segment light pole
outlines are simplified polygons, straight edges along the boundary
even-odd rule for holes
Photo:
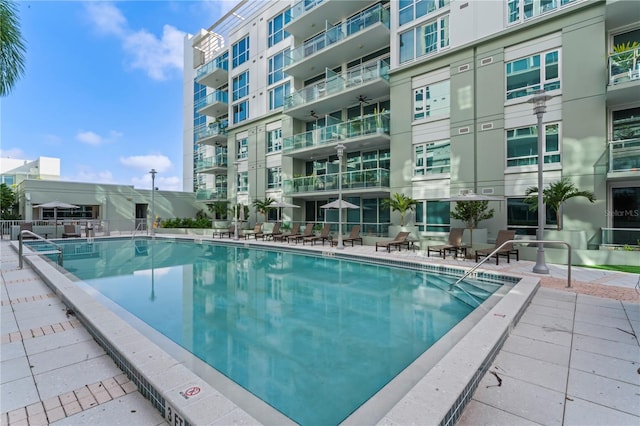
[[[234,162],[236,174],[236,188],[234,200],[235,205],[232,210],[234,215],[234,234],[233,241],[239,241],[238,228],[238,189],[239,191],[238,169],[239,161]]]
[[[149,173],[151,174],[152,180],[152,189],[151,212],[152,220],[151,229],[151,233],[152,237],[155,237],[155,230],[154,226],[155,224],[155,176],[158,172],[154,169],[151,169]]]
[[[339,212],[338,223],[338,238],[337,249],[344,249],[343,239],[342,232],[342,159],[344,152],[345,146],[341,143],[336,146],[337,154],[339,162],[338,187],[338,208]]]
[[[544,161],[543,144],[545,133],[543,123],[543,116],[546,111],[546,101],[552,97],[547,95],[544,90],[538,90],[530,100],[534,105],[533,111],[537,118],[537,149],[538,155],[537,159],[538,173],[538,192],[537,196],[538,202],[538,220],[537,239],[540,241],[544,240],[543,233],[545,222],[545,207],[543,197],[543,171]],[[538,241],[538,246],[536,262],[533,268],[533,273],[545,274],[549,274],[549,269],[545,262],[544,243]]]

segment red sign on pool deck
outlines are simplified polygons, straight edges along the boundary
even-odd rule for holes
[[[184,393],[186,396],[191,397],[197,395],[200,391],[201,389],[198,387],[196,385],[185,390]]]

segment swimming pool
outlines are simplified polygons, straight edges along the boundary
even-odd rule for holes
[[[447,290],[451,282],[448,278],[415,270],[376,265],[320,256],[206,243],[198,244],[177,241],[122,239],[91,244],[65,242],[65,268],[93,288],[297,422],[303,424],[337,424],[368,399],[474,309],[477,304],[468,293],[481,300],[489,296],[499,285],[474,280],[466,284],[467,293]]]

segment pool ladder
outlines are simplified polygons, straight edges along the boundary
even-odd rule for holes
[[[57,254],[58,264],[59,266],[63,266],[63,251],[61,246],[55,243],[48,239],[44,238],[37,234],[33,232],[26,230],[21,230],[18,236],[19,238],[19,268],[23,270],[23,257],[27,255],[36,255]],[[34,237],[38,240],[44,241],[49,244],[55,247],[55,250],[43,251],[34,251],[30,253],[23,253],[23,236],[29,236]]]

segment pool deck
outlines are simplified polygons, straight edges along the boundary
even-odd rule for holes
[[[596,424],[639,425],[640,417],[640,298],[636,290],[640,276],[574,267],[572,285],[577,292],[589,286],[592,294],[625,294],[626,301],[577,293],[566,288],[566,266],[550,265],[548,281],[555,282],[557,288],[540,287],[532,291],[532,299],[483,377],[458,421],[461,425],[498,424],[511,425],[518,424],[573,425]],[[0,408],[2,425],[89,424],[165,425],[165,419],[140,392],[49,287],[28,265],[19,270],[17,253],[3,240],[0,247],[2,285],[1,364],[0,368],[1,390]],[[416,424],[432,424],[438,421],[429,416],[431,402],[420,400],[427,387],[444,388],[445,384],[437,380],[422,380],[378,422],[385,425]],[[469,268],[475,262],[424,257],[420,252],[376,252],[373,246],[346,247],[345,252],[374,257],[390,257],[418,262],[443,263]],[[491,261],[482,268],[531,277],[540,277],[531,272],[533,262],[521,261],[497,266]],[[255,418],[238,412],[215,424],[256,424]],[[329,253],[337,250],[326,246],[304,246],[298,244],[300,248]],[[489,321],[500,321],[500,314],[494,312]],[[455,375],[442,366],[441,374]],[[458,363],[465,364],[464,354]]]

